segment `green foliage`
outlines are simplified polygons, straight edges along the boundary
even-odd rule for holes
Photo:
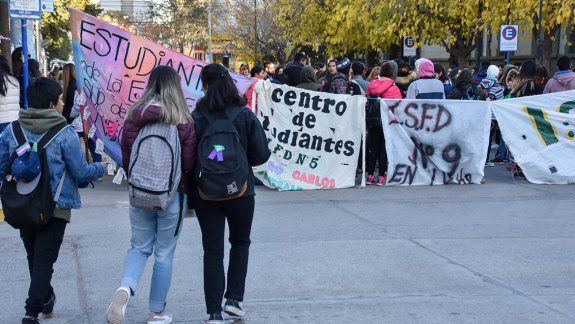
[[[325,45],[329,54],[333,55],[357,51],[386,49],[393,45],[399,45],[403,36],[412,36],[418,45],[439,45],[458,58],[461,64],[466,64],[467,58],[476,45],[479,36],[486,30],[499,31],[499,26],[507,20],[523,26],[536,27],[539,0],[449,0],[390,0],[386,1],[372,0],[287,0],[276,17],[276,23],[286,29],[285,37],[295,46],[312,46]],[[575,13],[575,0],[545,0],[543,29],[552,36],[558,25],[571,22]]]
[[[55,59],[61,59],[66,60],[70,57],[72,50],[70,30],[70,16],[66,7],[73,7],[92,15],[97,16],[103,12],[101,8],[90,0],[59,0],[54,2],[54,13],[43,13],[41,24],[41,29],[42,37],[51,41],[46,50],[48,54],[48,61]]]

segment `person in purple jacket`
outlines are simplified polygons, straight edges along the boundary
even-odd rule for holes
[[[154,254],[154,264],[149,299],[149,311],[147,323],[162,324],[172,323],[172,316],[165,311],[166,301],[171,282],[173,259],[180,231],[174,231],[178,227],[180,206],[185,206],[185,201],[191,192],[191,184],[196,158],[196,144],[195,127],[182,90],[180,76],[173,68],[166,66],[158,66],[151,73],[145,90],[141,98],[131,108],[126,118],[121,139],[122,155],[122,164],[128,175],[130,174],[129,166],[132,147],[140,131],[148,124],[165,123],[177,125],[181,149],[181,167],[182,175],[179,189],[179,193],[164,210],[157,211],[144,209],[131,206],[129,210],[131,227],[131,247],[126,256],[121,282],[106,313],[106,319],[108,324],[118,324],[122,322],[129,299],[135,294],[139,280],[144,270],[148,257]],[[180,205],[180,198],[185,200]]]
[[[575,89],[575,73],[571,69],[571,61],[569,57],[565,56],[562,56],[558,58],[556,65],[559,71],[548,81],[543,92],[544,94],[564,91],[571,90]]]

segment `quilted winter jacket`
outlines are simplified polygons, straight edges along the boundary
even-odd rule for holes
[[[371,82],[368,87],[366,92],[366,96],[374,95],[386,99],[402,99],[401,91],[395,84],[394,80],[387,78],[380,78],[382,79],[377,79]]]
[[[20,108],[19,102],[20,98],[20,89],[18,81],[16,78],[10,76],[6,78],[7,92],[5,96],[0,96],[0,123],[8,123],[17,120]]]
[[[121,141],[122,155],[122,162],[124,170],[129,174],[129,166],[132,147],[141,129],[148,124],[156,123],[160,121],[160,106],[154,105],[150,105],[142,115],[143,106],[136,107],[131,119],[126,119],[123,128]],[[191,193],[194,170],[196,159],[196,142],[195,127],[193,122],[189,121],[187,124],[177,125],[181,148],[182,175],[179,192],[186,194]]]

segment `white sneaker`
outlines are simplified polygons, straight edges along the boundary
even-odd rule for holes
[[[114,295],[112,302],[108,308],[106,315],[106,320],[108,324],[121,324],[125,314],[126,308],[130,298],[131,294],[130,288],[122,286],[118,289]]]
[[[165,312],[160,313],[162,314],[157,314],[154,312],[149,312],[148,317],[147,324],[168,324],[172,323],[172,315],[169,314]]]

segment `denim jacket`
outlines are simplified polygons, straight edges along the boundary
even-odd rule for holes
[[[50,184],[52,189],[52,194],[55,195],[59,182],[64,172],[66,172],[65,178],[61,193],[57,204],[57,208],[64,209],[76,209],[81,208],[81,201],[78,186],[78,182],[85,182],[94,180],[103,176],[104,170],[100,163],[90,165],[85,161],[77,133],[71,126],[68,126],[60,132],[46,148],[49,169],[51,176]],[[13,135],[12,126],[10,124],[0,136],[0,171],[3,175],[11,155],[18,146]],[[23,127],[24,133],[29,141],[37,142],[40,138],[42,134],[35,134]]]

